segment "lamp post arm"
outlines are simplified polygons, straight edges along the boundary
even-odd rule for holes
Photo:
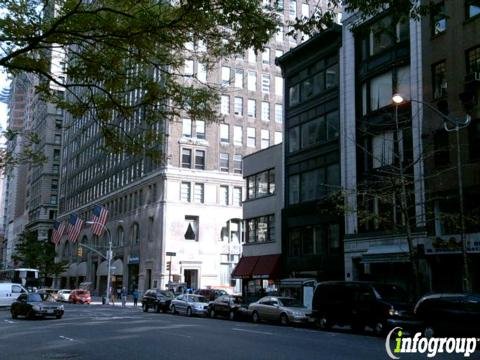
[[[446,131],[455,131],[460,128],[462,128],[468,126],[471,120],[470,116],[467,115],[464,121],[458,121],[451,118],[446,115],[434,107],[430,104],[429,103],[418,100],[413,99],[409,99],[409,101],[419,103],[425,106],[432,111],[442,118],[444,121],[444,126]],[[448,127],[447,123],[454,126],[454,129]]]

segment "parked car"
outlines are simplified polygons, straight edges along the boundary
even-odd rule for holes
[[[74,289],[70,294],[68,302],[75,304],[79,303],[80,304],[90,304],[91,302],[91,296],[89,291],[80,289]]]
[[[392,328],[398,326],[409,329],[419,327],[419,321],[415,319],[413,312],[413,304],[409,302],[407,294],[398,285],[368,282],[337,281],[339,282],[322,282],[316,286],[312,302],[312,317],[319,328],[329,329],[334,325],[350,325],[354,331],[364,330],[366,325],[372,328],[377,335],[382,335]]]
[[[220,296],[225,295],[227,295],[227,292],[225,290],[221,289],[199,289],[194,292],[194,293],[205,297],[208,301],[213,301]]]
[[[208,304],[208,314],[212,319],[218,315],[227,317],[231,320],[239,319],[243,319],[247,318],[248,314],[248,307],[245,303],[243,297],[240,295],[223,295]]]
[[[173,314],[182,313],[187,316],[198,315],[206,315],[208,310],[208,300],[204,297],[200,295],[194,294],[181,294],[171,301],[170,308]]]
[[[415,314],[422,322],[422,328],[424,335],[429,337],[441,335],[454,336],[471,336],[480,337],[480,294],[440,294],[424,295],[417,303],[414,310]]]
[[[69,301],[69,297],[72,290],[66,289],[62,289],[58,291],[57,296],[57,301],[64,302],[65,302]]]
[[[27,293],[27,291],[24,287],[19,284],[13,283],[0,283],[0,306],[11,306],[11,305],[18,297],[20,295],[23,293]]]
[[[290,323],[303,323],[308,321],[307,314],[307,308],[302,305],[298,300],[290,297],[286,297],[266,296],[253,303],[248,306],[248,310],[251,316],[253,322],[258,322],[262,320],[271,321],[279,321],[282,325],[287,325]]]
[[[161,311],[166,313],[170,308],[170,304],[174,297],[173,293],[167,290],[150,289],[146,291],[141,300],[143,312],[147,312],[150,308],[155,310],[157,313]]]
[[[59,319],[63,316],[64,312],[64,306],[51,301],[44,302],[41,296],[37,293],[25,293],[20,295],[14,303],[12,303],[10,311],[13,319],[16,319],[19,315],[27,318],[44,317],[49,316],[53,316]]]

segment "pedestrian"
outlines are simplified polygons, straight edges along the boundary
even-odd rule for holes
[[[121,295],[122,307],[124,308],[126,307],[127,293],[126,287],[123,287],[121,290]]]
[[[112,288],[111,295],[111,301],[113,306],[115,306],[115,302],[116,296],[115,297],[115,292]]]
[[[134,307],[137,307],[137,305],[139,294],[138,289],[134,289],[133,294],[132,292]]]

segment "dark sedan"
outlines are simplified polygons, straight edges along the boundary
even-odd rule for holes
[[[416,316],[422,321],[424,334],[426,336],[436,336],[440,335],[453,336],[480,336],[480,295],[466,294],[432,294],[422,297],[417,303],[414,311]]]
[[[64,313],[64,306],[52,301],[43,301],[41,295],[37,293],[30,293],[28,294],[23,294],[18,297],[16,301],[12,304],[10,309],[12,318],[15,319],[19,316],[24,316],[31,319],[38,317],[42,317],[51,316],[60,319]]]
[[[220,316],[228,317],[231,320],[242,319],[246,319],[248,316],[248,307],[246,306],[242,296],[238,295],[224,295],[219,297],[213,301],[209,303],[208,312],[209,316],[213,318],[219,315]]]
[[[173,293],[169,291],[155,289],[151,289],[146,291],[141,301],[142,303],[142,308],[144,312],[148,312],[150,308],[157,312],[157,313],[161,311],[165,313],[170,309],[171,302],[174,297]]]

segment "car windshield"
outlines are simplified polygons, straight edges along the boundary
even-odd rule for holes
[[[297,299],[291,298],[279,298],[279,301],[284,305],[282,306],[291,307],[303,307],[303,306]]]
[[[29,294],[28,297],[28,302],[42,302],[42,297],[37,293],[32,293],[34,294]]]
[[[207,300],[204,296],[196,295],[190,295],[189,297],[189,301],[192,302],[207,302]]]
[[[382,284],[380,285],[375,285],[375,290],[380,299],[387,301],[402,302],[408,302],[408,296],[403,289],[395,285]]]

